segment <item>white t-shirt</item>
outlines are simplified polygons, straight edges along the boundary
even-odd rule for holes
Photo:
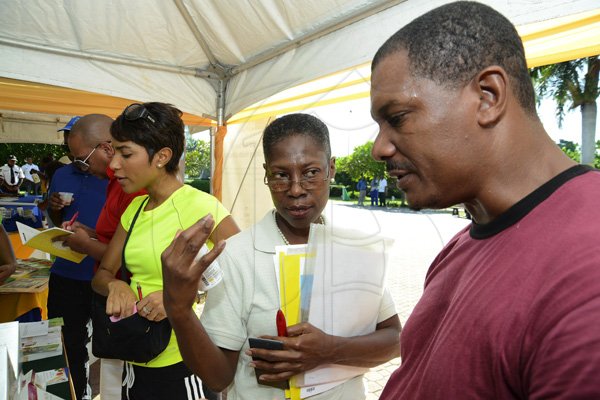
[[[240,352],[234,380],[228,389],[227,396],[228,400],[254,400],[259,399],[284,400],[284,390],[257,384],[254,368],[248,365],[252,358],[244,353],[249,347],[247,338],[263,335],[277,335],[275,318],[279,305],[279,292],[273,258],[276,246],[284,244],[276,228],[272,209],[262,220],[252,227],[228,239],[226,247],[218,260],[223,272],[223,281],[208,292],[205,307],[201,318],[202,324],[213,341],[219,347]],[[311,400],[355,400],[367,398],[362,374],[324,393],[310,397]],[[377,324],[397,314],[390,293],[385,289],[382,298]]]
[[[383,178],[379,181],[379,185],[378,190],[380,192],[385,192],[387,185],[387,180],[384,178]]]
[[[11,167],[6,164],[0,167],[0,175],[4,180],[7,185],[14,186],[18,184],[20,179],[24,178],[23,172],[19,166],[15,165],[12,168],[15,175],[15,179],[14,183],[11,183]]]
[[[37,165],[33,164],[26,164],[21,167],[22,172],[23,170],[24,178],[32,182],[34,181],[33,176],[32,178],[31,171],[34,170],[39,171],[39,167]]]

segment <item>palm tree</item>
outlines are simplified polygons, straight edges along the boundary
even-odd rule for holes
[[[600,93],[599,86],[600,58],[595,56],[534,68],[530,70],[539,101],[543,98],[552,97],[556,103],[556,111],[559,127],[562,126],[566,108],[570,110],[580,107],[582,116],[582,131],[581,164],[593,164],[596,150],[595,132],[597,113],[596,101]]]

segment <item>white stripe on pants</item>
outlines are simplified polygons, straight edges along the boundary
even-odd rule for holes
[[[100,367],[100,385],[99,389],[101,400],[121,400],[121,390],[123,367],[123,361],[114,359],[100,359],[101,366]]]

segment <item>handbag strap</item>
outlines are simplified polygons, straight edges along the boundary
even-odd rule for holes
[[[121,280],[127,282],[126,266],[125,257],[125,249],[132,231],[133,231],[134,226],[139,215],[142,209],[149,199],[149,195],[141,204],[137,210],[133,218],[129,229],[126,236],[123,247],[121,261]]]

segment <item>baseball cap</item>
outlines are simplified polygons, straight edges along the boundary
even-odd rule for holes
[[[81,118],[80,116],[76,116],[72,118],[71,118],[69,122],[62,128],[58,130],[57,131],[57,132],[64,131],[70,131],[75,123]]]
[[[17,157],[14,155],[9,155],[8,158],[8,160],[12,160],[17,161]]]

